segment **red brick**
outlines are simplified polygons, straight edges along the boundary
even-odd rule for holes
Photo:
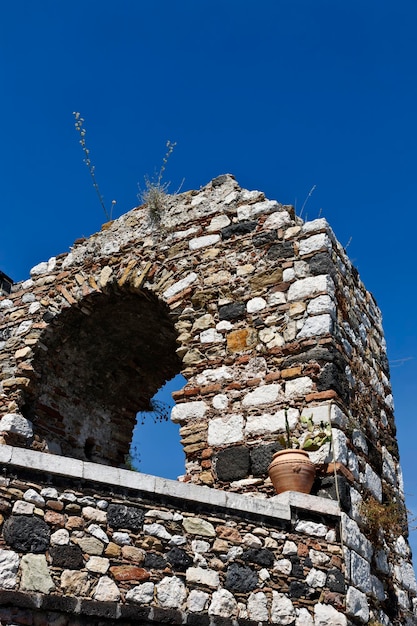
[[[114,566],[110,567],[110,571],[113,577],[118,581],[126,581],[130,580],[143,581],[150,579],[150,574],[146,569],[135,566],[125,565],[120,566]]]
[[[221,384],[212,384],[214,385],[209,385],[202,387],[201,387],[200,391],[202,395],[210,394],[211,393],[215,393],[220,392],[222,388]]]
[[[265,382],[271,382],[277,380],[279,380],[281,377],[281,373],[279,372],[270,372],[272,373],[268,373],[265,377]]]
[[[319,400],[334,399],[338,397],[336,392],[333,390],[326,390],[328,391],[318,392],[314,392],[306,395],[305,398],[306,402],[309,402],[315,400]]]

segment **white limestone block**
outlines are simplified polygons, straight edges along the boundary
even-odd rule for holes
[[[19,566],[19,555],[15,552],[11,550],[6,550],[0,549],[0,589],[12,589],[16,586],[17,580],[17,574]]]
[[[242,205],[238,207],[237,212],[237,216],[239,221],[250,220],[262,214],[268,214],[280,210],[280,206],[277,201],[266,200],[250,205]]]
[[[162,578],[161,582],[156,585],[156,594],[159,605],[168,608],[180,608],[186,597],[186,589],[184,584],[181,579],[175,576],[167,577]]]
[[[318,603],[314,605],[314,626],[347,626],[347,619],[345,615],[339,612],[332,606],[327,604]]]
[[[311,587],[316,588],[320,588],[325,586],[327,573],[323,571],[312,567],[306,578],[306,583]]]
[[[120,593],[118,588],[114,581],[107,576],[102,576],[99,580],[94,592],[93,598],[98,601],[109,601],[116,602],[120,600]]]
[[[196,281],[198,277],[196,273],[192,272],[184,278],[176,282],[163,292],[163,296],[165,299],[169,299],[175,295],[187,288]]]
[[[143,529],[145,535],[150,535],[162,539],[167,540],[171,540],[172,536],[166,529],[162,524],[154,523],[152,524],[144,524]]]
[[[261,414],[263,415],[249,414],[247,417],[245,428],[245,435],[262,435],[268,433],[280,432],[285,429],[285,418],[278,412],[274,414]]]
[[[226,416],[210,420],[208,430],[208,445],[213,446],[219,446],[237,442],[243,440],[243,430],[244,422],[242,414],[233,414]]]
[[[293,222],[289,213],[285,210],[281,210],[276,212],[269,215],[265,221],[263,226],[265,230],[270,229],[276,229],[285,227],[291,225]]]
[[[382,481],[376,473],[369,464],[365,464],[365,473],[360,475],[361,481],[371,492],[374,497],[379,501],[377,502],[382,502]]]
[[[248,313],[255,313],[260,311],[264,309],[267,305],[267,304],[264,298],[260,297],[256,297],[251,299],[247,302],[246,307]]]
[[[313,387],[313,381],[309,377],[305,376],[286,381],[285,386],[285,395],[287,398],[291,398],[305,395],[312,391]]]
[[[213,593],[211,602],[208,609],[208,614],[222,617],[227,618],[234,616],[237,612],[237,603],[234,597],[227,589],[221,589]]]
[[[140,585],[136,586],[126,592],[126,600],[133,602],[137,604],[148,604],[153,601],[154,597],[154,583],[150,582],[145,582]]]
[[[271,620],[274,624],[287,625],[292,624],[295,619],[295,609],[293,605],[291,600],[284,594],[273,590],[272,593],[271,616]]]
[[[287,296],[289,302],[299,301],[314,297],[323,292],[328,295],[334,296],[334,283],[330,275],[319,275],[317,276],[309,277],[302,279],[296,281],[290,285]]]
[[[51,545],[55,546],[58,545],[69,545],[70,541],[69,533],[68,530],[61,528],[51,534],[50,541]]]
[[[297,335],[297,339],[321,336],[331,333],[333,328],[333,321],[331,315],[327,314],[320,315],[312,316],[307,318]]]
[[[186,579],[187,583],[192,584],[204,585],[205,586],[217,589],[219,587],[220,581],[219,574],[215,570],[209,569],[205,569],[198,567],[189,567],[186,571]]]
[[[334,301],[329,295],[320,295],[315,298],[311,299],[308,303],[307,308],[307,313],[310,315],[318,315],[327,313],[330,314],[333,319],[336,317],[336,305]]]
[[[200,333],[199,338],[201,343],[221,343],[225,341],[225,340],[224,336],[220,333],[218,333],[214,328],[210,328],[206,330],[205,330]]]
[[[175,423],[182,423],[187,421],[191,419],[200,419],[204,417],[207,410],[208,406],[204,401],[194,401],[192,402],[187,402],[176,405],[172,408],[171,413],[171,420]]]
[[[191,612],[201,612],[205,610],[208,604],[210,598],[209,594],[203,591],[195,589],[192,589],[187,599],[187,609]]]
[[[331,241],[329,237],[326,233],[320,233],[301,240],[299,244],[299,255],[304,256],[315,252],[324,251],[330,251],[332,247]]]
[[[20,436],[27,439],[33,437],[33,432],[32,423],[21,415],[16,413],[8,413],[3,416],[0,421],[0,431],[9,432]]]
[[[369,610],[368,603],[366,595],[354,587],[352,586],[348,588],[346,596],[346,611],[349,616],[355,617],[361,621],[362,623],[367,624],[369,620]]]
[[[212,235],[207,235],[195,238],[189,241],[189,250],[196,250],[210,246],[215,244],[220,241],[220,234],[214,234]]]
[[[228,397],[224,394],[216,394],[212,399],[212,406],[217,410],[225,410],[227,407],[229,402]]]
[[[222,229],[229,225],[231,222],[227,215],[223,214],[224,215],[218,215],[212,218],[209,225],[208,224],[207,231],[210,232],[217,231]],[[227,204],[226,200],[225,201]]]
[[[281,388],[280,384],[271,384],[267,385],[261,386],[246,395],[243,400],[243,406],[260,406],[266,404],[275,402],[278,398]]]
[[[267,622],[268,620],[268,598],[264,592],[259,591],[250,594],[247,604],[248,614],[250,619],[260,622],[262,621]]]

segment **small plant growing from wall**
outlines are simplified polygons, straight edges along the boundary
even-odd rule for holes
[[[164,174],[169,159],[177,143],[168,140],[166,144],[167,149],[160,168],[159,172],[152,178],[145,176],[145,190],[139,189],[138,199],[147,207],[151,225],[160,225],[163,214],[166,207],[166,200],[170,183],[169,181],[163,181]],[[85,119],[81,116],[80,112],[72,112],[75,119],[75,127],[80,137],[79,142],[82,148],[84,155],[84,161],[89,171],[94,189],[95,190],[107,221],[111,221],[114,207],[116,204],[116,200],[112,200],[109,210],[105,203],[98,184],[95,173],[95,167],[91,160],[90,151],[86,143],[86,138]]]
[[[160,225],[163,214],[166,207],[166,200],[170,183],[169,181],[164,182],[163,177],[169,159],[176,145],[176,142],[167,141],[166,146],[167,149],[159,172],[153,178],[145,177],[145,189],[143,190],[139,187],[138,197],[141,202],[146,205],[150,221],[152,225]]]
[[[96,192],[107,221],[112,221],[112,213],[117,200],[112,200],[110,209],[107,209],[105,203],[95,176],[95,167],[92,163],[89,150],[86,144],[86,130],[84,125],[85,121],[79,112],[73,112],[75,120],[75,127],[80,136],[79,142],[84,153],[84,161],[89,171],[92,181],[93,186]]]
[[[300,448],[307,451],[315,451],[319,449],[326,443],[331,442],[331,425],[322,421],[316,425],[313,420],[312,416],[301,415],[299,419],[299,425],[302,432],[299,436],[292,435],[291,432],[288,419],[288,412],[286,408],[285,413],[285,434],[278,438],[279,443],[286,449],[295,449]]]
[[[393,501],[384,503],[381,503],[372,496],[362,502],[360,508],[360,513],[364,520],[371,539],[377,544],[381,544],[383,539],[392,536],[398,537],[402,532],[404,524],[404,516],[398,503]]]

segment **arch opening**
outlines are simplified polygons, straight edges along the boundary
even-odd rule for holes
[[[180,442],[180,425],[171,421],[170,416],[171,410],[175,403],[172,396],[173,392],[181,390],[188,382],[181,374],[177,374],[174,378],[164,384],[153,397],[151,401],[152,406],[151,411],[139,412],[133,432],[132,441],[127,461],[128,468],[145,473],[159,476],[165,478],[176,479],[185,472],[185,456],[183,448]]]
[[[60,313],[45,329],[35,353],[34,364],[36,379],[28,391],[23,413],[34,423],[36,435],[47,442],[50,451],[77,458],[115,465],[121,465],[128,453],[137,412],[149,410],[152,397],[163,384],[174,377],[181,369],[181,362],[177,354],[175,322],[168,309],[153,293],[144,290],[134,293],[129,291],[121,292],[115,290],[108,293],[94,293]]]

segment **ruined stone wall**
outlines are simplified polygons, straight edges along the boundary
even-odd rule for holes
[[[343,569],[348,590],[346,609],[354,623],[367,623],[370,615],[384,624],[411,624],[417,590],[407,540],[407,524],[387,360],[379,310],[324,218],[303,223],[290,207],[266,199],[261,192],[242,190],[231,176],[219,177],[200,190],[168,198],[159,220],[150,221],[144,206],[133,210],[88,239],[76,241],[71,251],[32,268],[30,279],[14,287],[12,294],[0,300],[0,430],[3,443],[118,466],[127,454],[137,411],[146,409],[154,392],[168,379],[181,371],[188,383],[176,395],[172,419],[179,423],[186,460],[184,482],[268,500],[273,494],[266,470],[274,452],[283,445],[287,413],[293,437],[301,443],[331,428],[331,437],[309,451],[319,473],[312,492],[319,498],[336,499],[341,506]]]

